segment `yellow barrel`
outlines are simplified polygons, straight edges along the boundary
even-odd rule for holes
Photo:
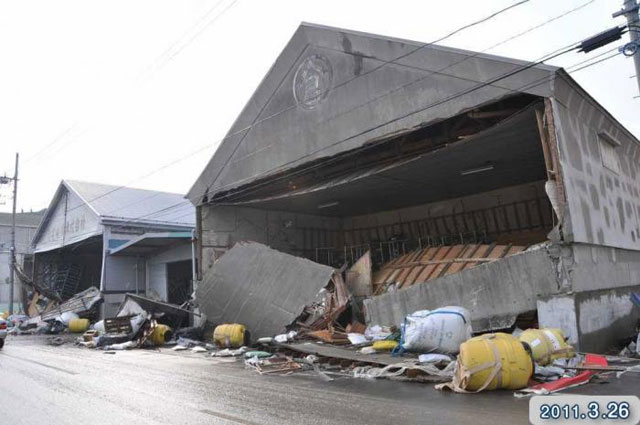
[[[488,334],[472,338],[461,344],[454,381],[457,387],[466,391],[476,391],[500,389],[509,389],[514,390],[526,387],[529,379],[533,372],[533,364],[530,356],[521,342],[510,334],[500,333]]]
[[[245,335],[246,329],[244,325],[238,324],[223,324],[218,326],[214,329],[213,338],[214,343],[220,347],[229,348],[237,348],[243,346],[245,342]]]
[[[547,328],[543,329],[530,329],[526,330],[519,336],[519,340],[525,343],[530,347],[534,361],[542,366],[547,365],[560,358],[570,358],[575,355],[575,351],[573,347],[566,343],[562,330],[554,328]]]
[[[382,340],[378,341],[375,341],[372,346],[373,349],[377,351],[390,351],[394,349],[398,344],[398,342],[394,340]]]
[[[172,331],[170,327],[166,325],[162,324],[157,324],[150,335],[149,339],[153,344],[158,346],[163,345],[170,339],[172,335]]]
[[[83,333],[88,330],[89,324],[89,320],[85,318],[82,318],[78,319],[74,319],[70,320],[68,325],[70,333]]]

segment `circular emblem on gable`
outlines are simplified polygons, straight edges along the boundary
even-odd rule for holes
[[[314,54],[303,60],[296,71],[293,82],[293,92],[296,103],[305,109],[313,109],[327,97],[332,85],[333,70],[329,61],[326,57],[320,55]]]

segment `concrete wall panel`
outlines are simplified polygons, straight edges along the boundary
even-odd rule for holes
[[[565,240],[630,249],[640,249],[640,144],[636,139],[580,89],[567,80],[558,78],[556,82],[556,97],[552,102],[560,157],[570,219],[564,227]],[[619,170],[613,170],[603,165],[603,143],[600,134],[607,134],[619,145],[613,149],[619,163]]]
[[[460,305],[470,310],[475,331],[495,329],[511,326],[516,315],[528,311],[535,310],[537,297],[554,293],[558,290],[555,276],[554,265],[546,249],[542,247],[508,257],[504,259],[443,277],[405,289],[371,298],[364,301],[368,324],[399,325],[407,314],[424,309],[433,309],[449,305]]]

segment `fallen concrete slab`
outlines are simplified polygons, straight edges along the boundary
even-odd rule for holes
[[[323,300],[321,292],[328,284],[335,272],[333,268],[315,263],[309,260],[283,253],[258,243],[250,242],[240,242],[222,256],[206,274],[196,290],[196,302],[209,321],[215,324],[228,323],[242,323],[250,331],[252,339],[280,334],[299,317],[306,305]]]
[[[399,326],[406,315],[418,310],[433,309],[447,305],[456,305],[466,307],[471,313],[474,332],[483,332],[507,328],[513,325],[518,315],[530,311],[536,310],[538,297],[552,294],[558,291],[555,265],[545,246],[540,246],[499,260],[480,265],[422,283],[415,284],[408,288],[398,290],[364,300],[367,323],[391,326]]]

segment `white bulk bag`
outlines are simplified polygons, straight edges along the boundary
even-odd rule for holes
[[[454,306],[447,306],[432,311],[424,310],[416,312],[406,317],[402,326],[402,336],[400,344],[403,350],[423,353],[434,352],[453,354],[458,353],[460,344],[471,338],[472,330],[469,312],[465,308]]]

